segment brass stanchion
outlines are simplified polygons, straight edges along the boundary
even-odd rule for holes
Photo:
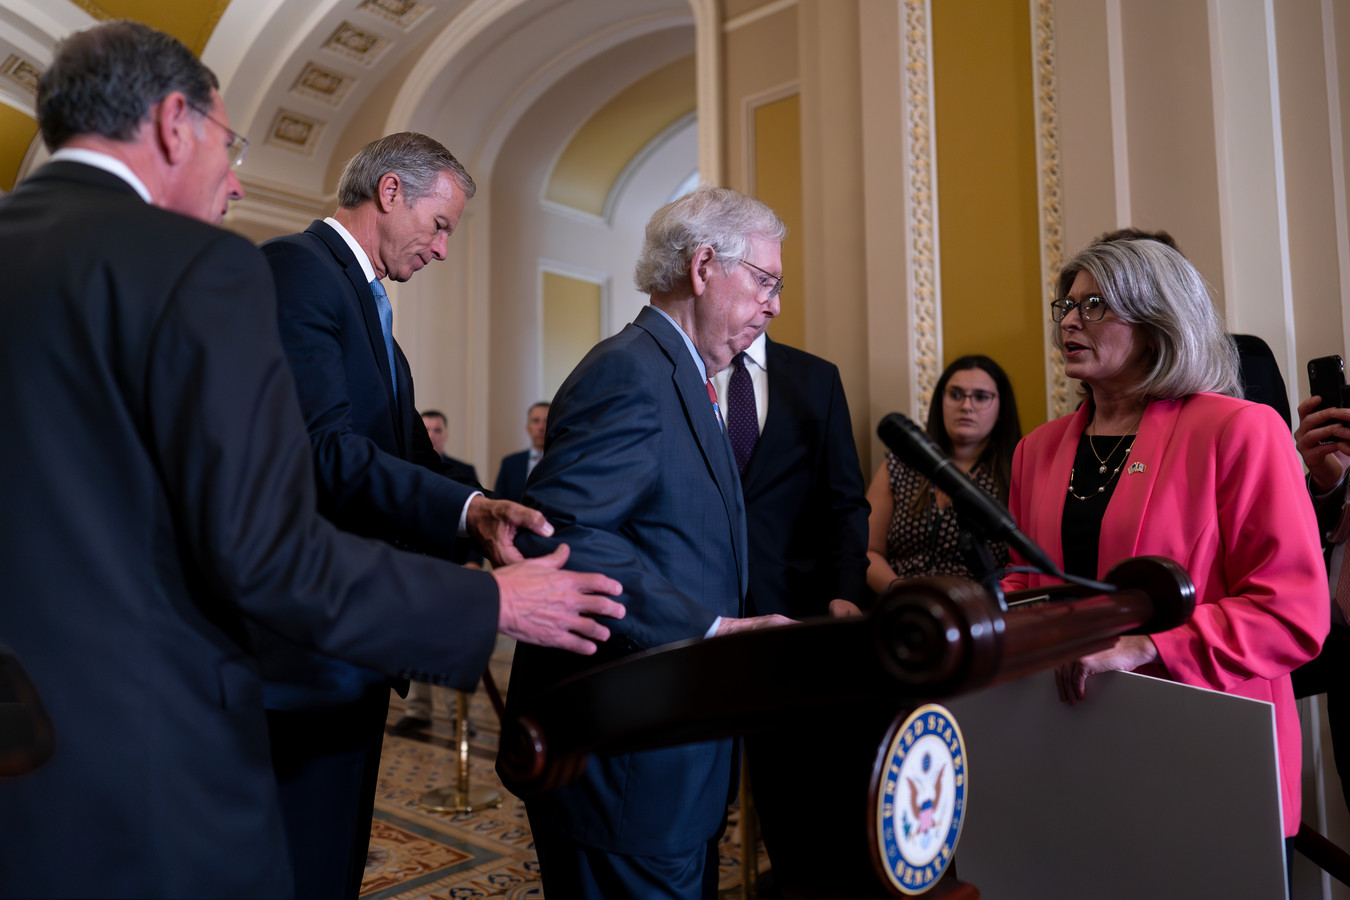
[[[495,807],[502,803],[503,797],[500,792],[483,785],[470,786],[469,771],[469,693],[461,691],[458,693],[457,726],[458,749],[457,760],[457,782],[455,786],[438,788],[427,791],[419,799],[419,805],[434,811],[462,813],[478,811]]]

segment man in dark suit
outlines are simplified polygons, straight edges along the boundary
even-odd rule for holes
[[[274,291],[264,262],[245,240],[213,227],[242,190],[233,171],[247,145],[231,128],[213,75],[176,39],[134,23],[112,21],[62,41],[38,86],[38,118],[53,159],[0,201],[0,256],[13,262],[0,306],[0,414],[12,438],[0,442],[5,603],[0,604],[0,633],[27,668],[58,734],[54,758],[32,774],[0,782],[0,897],[277,898],[294,896],[255,662],[244,624],[252,619],[296,641],[390,675],[412,670],[447,684],[475,678],[499,628],[514,630],[538,610],[522,608],[522,585],[544,579],[573,596],[571,613],[623,609],[581,594],[588,586],[567,573],[516,565],[516,584],[481,574],[341,534],[317,515],[312,462],[291,379],[275,330]],[[600,639],[592,621],[577,614],[570,629]],[[574,645],[566,627],[535,638]]]
[[[503,457],[494,488],[494,493],[499,497],[519,502],[523,498],[527,480],[542,456],[549,408],[549,402],[540,402],[531,406],[527,413],[526,433],[532,443],[528,449]]]
[[[313,451],[321,512],[340,529],[449,559],[458,536],[473,536],[496,565],[522,559],[512,542],[517,529],[553,532],[543,515],[512,502],[492,499],[456,480],[434,450],[418,413],[409,365],[392,334],[392,310],[382,280],[402,282],[433,261],[445,259],[447,242],[476,188],[470,175],[446,148],[426,135],[407,132],[386,136],[363,147],[345,166],[338,185],[338,208],[332,217],[312,223],[305,232],[268,241],[261,246],[277,285],[280,334],[294,376]],[[322,898],[356,898],[364,868],[390,682],[383,673],[359,669],[274,640],[261,646],[274,757],[300,896]]]
[[[652,300],[631,325],[592,349],[562,385],[550,409],[546,450],[531,478],[525,501],[544,511],[577,554],[572,563],[605,571],[623,584],[627,615],[601,660],[675,641],[788,622],[781,616],[742,618],[748,577],[744,505],[735,466],[708,380],[751,342],[777,312],[784,226],[767,206],[728,189],[702,188],[658,210],[650,222],[634,281]],[[717,840],[736,781],[735,741],[721,740],[671,748],[591,758],[579,783],[526,799],[546,895],[571,898],[709,898],[717,896]],[[557,653],[535,653],[522,645],[514,656],[510,700],[513,705],[583,668]],[[519,540],[527,554],[548,549],[552,543],[526,534]]]
[[[750,586],[746,609],[753,615],[777,613],[796,619],[829,614],[831,601],[838,599],[857,606],[865,595],[868,506],[847,403],[837,366],[824,359],[769,339],[765,333],[713,380],[736,454],[746,506],[750,553]],[[728,389],[733,379],[749,385],[745,418]],[[738,427],[747,427],[747,439],[739,441]]]
[[[778,613],[795,619],[856,613],[866,594],[868,507],[847,404],[837,366],[825,360],[761,335],[724,370],[713,378],[740,473],[747,514],[750,578],[747,611],[752,615]],[[791,749],[801,744],[799,728],[746,736],[746,757],[755,804],[770,857],[781,884],[790,881],[794,862],[810,857],[810,836],[790,822],[803,777],[808,777],[812,760],[797,759]]]

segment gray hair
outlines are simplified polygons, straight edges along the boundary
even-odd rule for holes
[[[149,119],[151,107],[172,92],[183,92],[189,106],[200,115],[207,114],[213,105],[212,91],[219,86],[215,75],[183,44],[171,36],[137,22],[117,20],[71,34],[56,46],[54,58],[38,80],[36,110],[45,144],[53,152],[77,135],[94,134],[122,142],[133,141],[141,125]]]
[[[1151,367],[1137,388],[1147,398],[1180,399],[1202,391],[1242,397],[1237,350],[1215,308],[1203,277],[1179,252],[1155,240],[1121,240],[1091,243],[1063,266],[1058,279],[1058,295],[1065,298],[1079,272],[1087,272],[1096,282],[1101,296],[1120,320],[1141,326],[1154,350]],[[1056,331],[1055,344],[1063,351],[1063,332]]]
[[[402,132],[389,135],[366,145],[346,164],[339,180],[338,203],[341,208],[352,209],[376,197],[380,179],[392,172],[400,178],[405,201],[409,205],[431,193],[442,173],[449,173],[468,199],[472,199],[476,191],[476,185],[461,163],[440,142],[422,133]]]
[[[730,189],[710,186],[702,186],[657,210],[647,224],[645,242],[635,268],[634,277],[636,289],[645,294],[666,293],[688,280],[690,263],[700,247],[706,245],[712,248],[717,262],[726,269],[748,254],[751,236],[756,235],[781,243],[789,230],[779,217],[764,203]]]

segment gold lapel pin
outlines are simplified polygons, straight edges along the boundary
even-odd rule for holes
[[[1127,474],[1143,473],[1147,469],[1143,462],[1135,461],[1127,470]]]

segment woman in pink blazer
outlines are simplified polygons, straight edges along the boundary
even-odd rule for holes
[[[1189,623],[1157,635],[1120,637],[1113,647],[1061,667],[1056,674],[1062,700],[1082,701],[1088,676],[1112,670],[1135,671],[1273,703],[1275,709],[1285,835],[1296,834],[1300,818],[1300,729],[1288,672],[1316,655],[1329,627],[1328,598],[1317,527],[1288,427],[1271,408],[1239,399],[1238,360],[1199,274],[1179,253],[1153,240],[1095,242],[1067,263],[1059,276],[1059,299],[1051,304],[1067,376],[1081,380],[1087,398],[1076,413],[1039,427],[1020,444],[1014,457],[1009,507],[1024,531],[1069,573],[1098,579],[1125,557],[1160,554],[1180,562],[1196,583],[1197,607]],[[1040,575],[1013,574],[1004,583],[1008,590],[1052,583]]]

